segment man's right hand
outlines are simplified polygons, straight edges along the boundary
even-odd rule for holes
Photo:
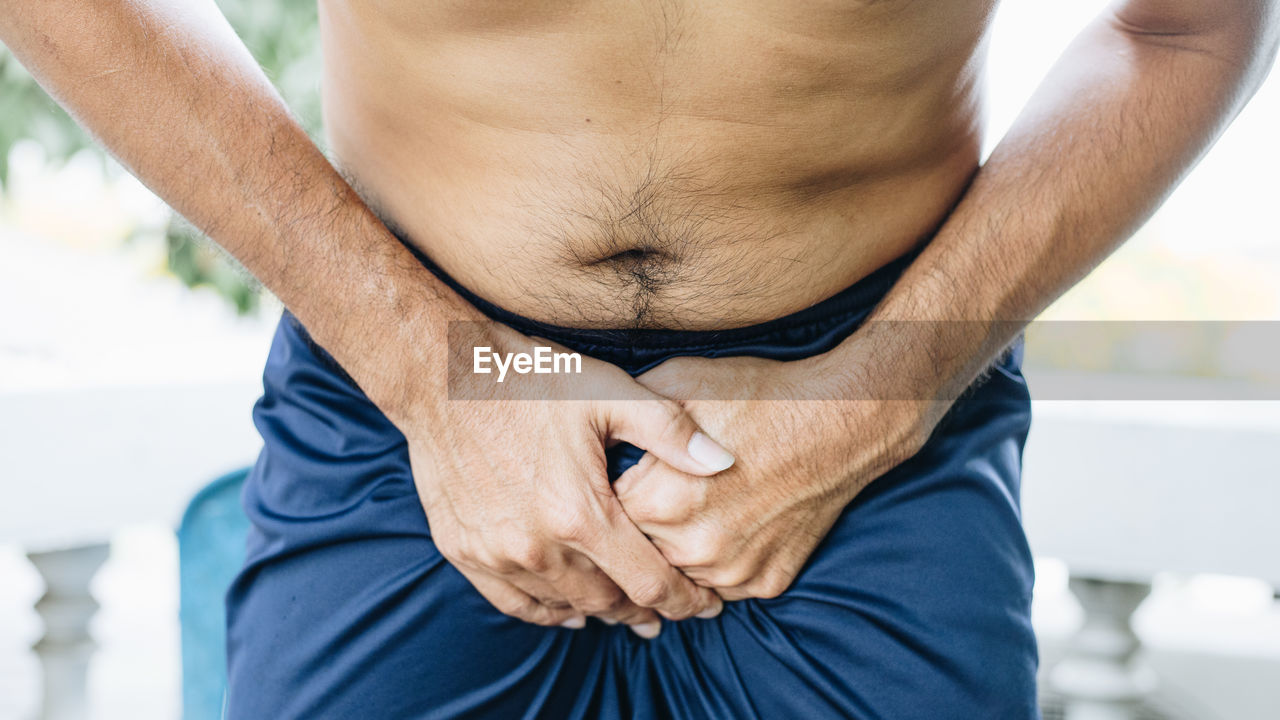
[[[715,616],[723,605],[716,593],[697,586],[674,568],[626,515],[607,478],[605,448],[619,441],[632,443],[689,474],[710,476],[732,464],[732,457],[702,433],[681,406],[644,388],[618,367],[583,356],[581,374],[539,376],[539,384],[505,383],[500,396],[493,394],[493,375],[468,375],[463,381],[475,383],[475,393],[453,394],[491,399],[436,398],[422,418],[399,423],[407,438],[415,481],[437,549],[500,611],[533,624],[581,627],[587,614],[627,624],[644,637],[654,637],[660,628],[659,614],[669,619]],[[501,352],[533,352],[534,341],[502,325],[485,325],[483,343]],[[564,400],[575,390],[559,383],[580,383],[597,391],[597,400]]]
[[[554,402],[448,401],[440,384],[421,381],[424,348],[448,320],[477,318],[477,311],[440,282],[387,230],[305,134],[212,0],[44,0],[0,0],[0,40],[60,103],[142,181],[243,264],[288,307],[410,440],[411,459],[432,530],[441,549],[497,607],[524,619],[545,623],[576,620],[589,611],[643,625],[661,614],[676,618],[719,607],[719,601],[674,570],[623,513],[605,477],[604,444],[615,439],[633,442],[687,473],[707,475],[713,472],[693,461],[686,447],[696,428],[683,412],[604,363],[584,361],[582,377],[618,383],[620,402]],[[496,330],[495,347],[528,345],[529,339]]]

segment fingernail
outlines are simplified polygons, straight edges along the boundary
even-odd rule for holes
[[[661,623],[657,622],[639,624],[630,626],[633,632],[645,639],[652,639],[657,637],[661,630]]]
[[[709,437],[700,431],[696,431],[692,436],[687,448],[690,456],[697,462],[713,472],[719,472],[727,469],[733,465],[735,460],[730,453]]]
[[[697,618],[706,619],[710,619],[718,616],[723,610],[723,601],[717,600],[714,605],[704,610],[696,615]]]
[[[575,616],[561,623],[561,626],[570,629],[580,629],[585,627],[586,621],[585,616]]]
[[[618,619],[601,617],[597,619],[599,619],[603,622],[608,625],[614,625],[618,624]]]

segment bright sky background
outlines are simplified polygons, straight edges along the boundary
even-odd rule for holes
[[[1150,223],[1091,277],[1049,311],[1051,317],[1078,319],[1280,319],[1280,140],[1280,74],[1273,72],[1251,103]],[[991,143],[1004,133],[1039,82],[1074,35],[1108,3],[1097,0],[1050,2],[1043,0],[1006,0],[996,18],[988,77]]]
[[[1157,216],[1098,271],[1049,310],[1046,317],[1078,319],[1280,319],[1280,203],[1280,133],[1280,80],[1273,74],[1256,98]],[[101,348],[101,335],[141,338],[163,324],[174,334],[183,324],[174,320],[193,310],[178,305],[199,301],[202,314],[219,305],[209,291],[191,292],[177,289],[176,280],[162,276],[163,248],[157,237],[120,251],[120,239],[138,225],[158,227],[165,217],[162,205],[130,177],[104,184],[98,165],[91,157],[78,157],[57,173],[44,169],[39,146],[29,142],[14,149],[11,191],[0,211],[0,253],[13,261],[0,269],[0,298],[7,306],[26,305],[25,313],[0,315],[0,334],[11,347],[33,337],[42,345],[84,335],[86,326],[98,328],[93,345]],[[1070,39],[1106,4],[1100,1],[1007,0],[997,14],[988,73],[990,144],[994,144]],[[26,384],[41,376],[57,384],[71,377],[86,377],[91,368],[74,364],[52,374],[41,353],[27,354],[24,359],[6,361],[5,368],[19,362]],[[134,286],[149,285],[145,301],[130,299]],[[24,241],[5,231],[5,224],[26,236]],[[129,310],[145,303],[145,313]],[[159,292],[155,285],[174,286]]]

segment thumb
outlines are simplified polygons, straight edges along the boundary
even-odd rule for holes
[[[671,466],[686,473],[699,476],[710,476],[733,466],[734,458],[728,451],[702,431],[683,407],[671,400],[653,396],[647,399],[609,402],[603,408],[607,437],[625,441],[646,451]]]

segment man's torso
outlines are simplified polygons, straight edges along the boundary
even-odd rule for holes
[[[661,327],[703,329],[748,325],[788,314],[836,293],[929,236],[958,199],[977,164],[980,139],[982,48],[995,0],[830,0],[808,3],[774,0],[531,1],[477,0],[422,3],[408,0],[321,0],[326,124],[339,165],[378,212],[463,285],[504,308],[544,322],[583,327]]]

